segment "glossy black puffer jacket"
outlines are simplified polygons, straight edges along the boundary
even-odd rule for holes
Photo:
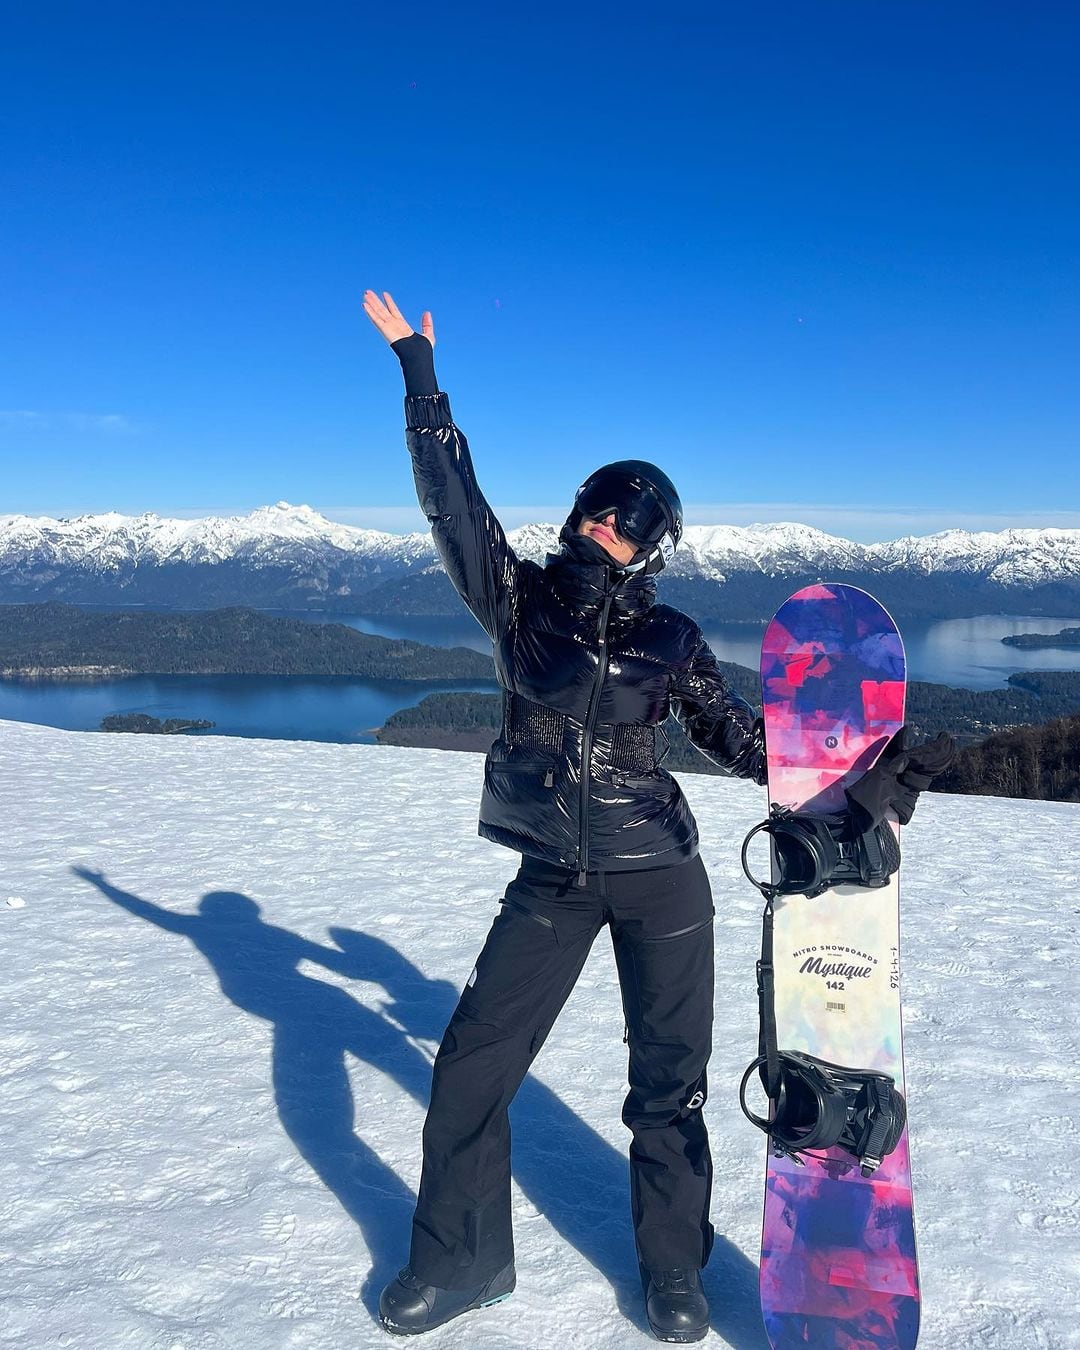
[[[656,601],[653,578],[622,572],[597,542],[563,527],[559,552],[547,554],[546,567],[516,556],[477,484],[466,438],[453,423],[446,393],[405,398],[407,437],[418,495],[447,574],[492,641],[498,679],[504,690],[504,727],[486,757],[478,833],[491,841],[569,869],[617,871],[664,866],[691,859],[699,848],[696,822],[676,778],[658,765],[657,736],[672,710],[691,740],[708,758],[734,775],[764,782],[764,754],[750,706],[729,688],[697,624],[685,613]]]

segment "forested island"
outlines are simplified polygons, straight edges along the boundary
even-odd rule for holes
[[[100,730],[108,732],[124,732],[146,734],[174,734],[191,730],[203,730],[212,729],[216,724],[212,721],[204,719],[187,719],[177,718],[159,719],[144,713],[110,714],[102,719]]]
[[[1062,628],[1057,634],[1045,634],[1031,633],[1007,635],[1000,639],[1003,644],[1021,649],[1062,648],[1080,648],[1080,628]]]
[[[244,606],[192,612],[91,612],[62,602],[0,606],[0,678],[101,680],[126,675],[330,675],[399,680],[493,680],[492,658],[464,647],[447,648],[365,634],[345,625],[270,616]]]

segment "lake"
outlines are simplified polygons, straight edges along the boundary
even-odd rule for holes
[[[413,705],[434,690],[495,692],[496,685],[478,681],[372,681],[354,677],[222,676],[141,676],[98,682],[24,683],[0,679],[0,718],[81,730],[97,729],[104,715],[137,711],[157,717],[205,718],[217,725],[211,734],[353,743],[374,743],[373,731],[396,709]],[[1026,651],[1004,646],[999,639],[1008,634],[1027,632],[1051,633],[1080,624],[1080,619],[996,615],[932,622],[912,621],[902,625],[911,678],[976,689],[1000,687],[1008,674],[1025,669],[1080,669],[1080,649]],[[490,652],[490,641],[468,613],[444,618],[378,618],[269,610],[273,614],[319,622],[341,622],[366,633]],[[764,625],[730,624],[705,633],[717,657],[754,668]],[[106,611],[110,606],[85,606]]]

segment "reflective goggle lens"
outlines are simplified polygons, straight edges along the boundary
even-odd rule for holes
[[[602,471],[586,482],[578,492],[575,503],[577,509],[590,518],[602,520],[611,512],[615,513],[618,531],[624,537],[643,546],[656,544],[669,529],[667,513],[663,502],[649,484],[640,478],[628,477],[623,473],[606,473]]]

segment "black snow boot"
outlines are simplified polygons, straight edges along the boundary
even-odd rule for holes
[[[407,1265],[383,1291],[379,1303],[380,1318],[384,1329],[395,1334],[418,1334],[442,1325],[465,1312],[502,1301],[514,1290],[516,1282],[514,1263],[510,1263],[481,1286],[467,1289],[446,1289],[426,1284]]]
[[[641,1272],[646,1294],[646,1311],[652,1331],[660,1341],[675,1343],[688,1343],[703,1339],[709,1331],[709,1308],[701,1283],[699,1270],[695,1268],[678,1268],[665,1271],[647,1271],[642,1267]]]

